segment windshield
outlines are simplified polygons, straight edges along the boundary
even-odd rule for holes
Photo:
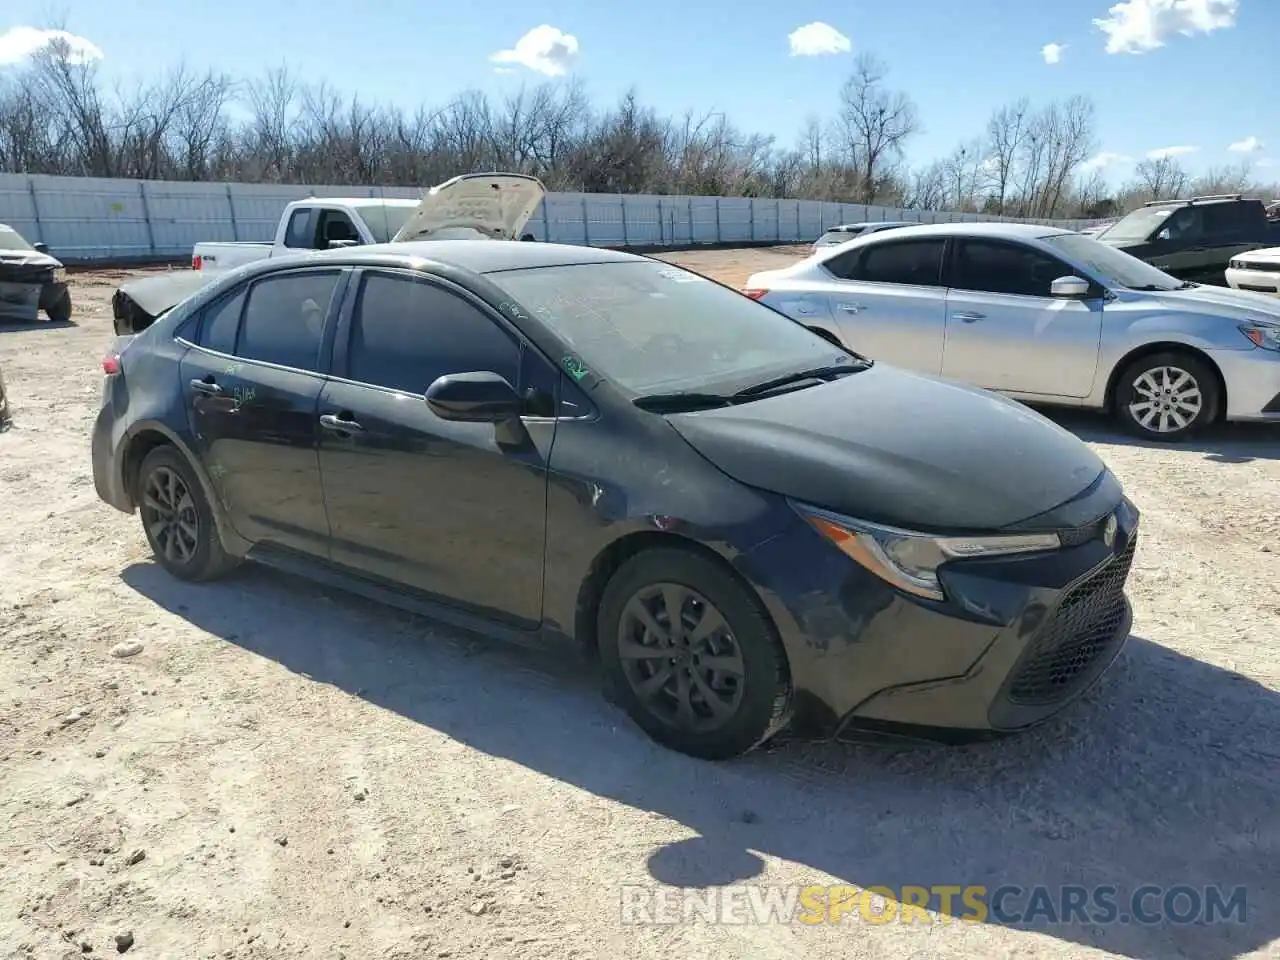
[[[22,236],[10,227],[4,225],[0,225],[0,250],[32,251],[34,249],[25,240]]]
[[[1087,267],[1096,277],[1109,285],[1135,289],[1175,290],[1183,286],[1182,281],[1131,255],[1089,236],[1075,233],[1067,233],[1044,238],[1044,242],[1055,249],[1068,259]]]
[[[692,272],[660,262],[640,261],[585,264],[502,271],[486,275],[568,344],[586,368],[635,395],[734,389],[783,374],[851,359],[851,355],[774,310]]]
[[[1172,206],[1144,208],[1134,211],[1117,221],[1103,232],[1108,240],[1119,241],[1143,241],[1149,238],[1178,207]]]
[[[411,206],[369,205],[356,208],[370,231],[374,243],[384,243],[390,241],[414,212],[417,207]]]

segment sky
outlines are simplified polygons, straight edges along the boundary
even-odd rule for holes
[[[42,9],[26,3],[0,5],[0,70],[14,69],[60,25],[84,57],[97,61],[107,82],[149,80],[180,63],[248,79],[285,64],[305,81],[325,81],[366,98],[413,108],[421,103],[442,104],[466,88],[500,97],[541,81],[578,77],[594,101],[604,105],[634,87],[642,101],[668,114],[722,112],[742,129],[774,135],[780,147],[794,145],[807,116],[834,117],[840,88],[859,52],[871,52],[888,64],[890,85],[908,93],[918,106],[923,128],[907,148],[912,163],[928,162],[982,131],[992,110],[1025,95],[1038,105],[1082,93],[1097,103],[1099,146],[1089,165],[1119,183],[1142,158],[1172,154],[1191,172],[1249,160],[1262,181],[1280,180],[1280,114],[1270,98],[1280,81],[1280,0],[797,0],[787,3],[765,0],[487,0],[479,5],[433,0],[381,0],[366,7],[346,0],[218,0],[201,8],[163,0],[46,0]]]

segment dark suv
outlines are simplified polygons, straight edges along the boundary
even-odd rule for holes
[[[1180,200],[1153,201],[1130,213],[1094,237],[1149,263],[1182,280],[1226,286],[1225,271],[1232,257],[1245,251],[1280,244],[1280,222],[1269,220],[1267,208],[1261,200],[1244,198],[1240,193]]]

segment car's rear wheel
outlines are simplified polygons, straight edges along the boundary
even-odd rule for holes
[[[619,566],[605,589],[599,611],[598,630],[601,661],[612,697],[653,740],[683,753],[709,760],[731,759],[754,749],[782,729],[788,720],[791,692],[785,655],[771,620],[757,597],[717,562],[684,549],[656,548],[638,554]]]
[[[1217,419],[1222,401],[1222,395],[1215,372],[1202,360],[1190,353],[1178,352],[1163,352],[1140,358],[1129,365],[1120,376],[1116,389],[1115,411],[1121,423],[1131,433],[1158,441],[1174,442],[1184,439]]]
[[[237,566],[238,560],[227,553],[218,533],[212,509],[192,468],[180,452],[170,446],[160,446],[148,453],[138,471],[136,494],[145,535],[158,562],[172,575],[182,580],[201,581],[215,579]]]

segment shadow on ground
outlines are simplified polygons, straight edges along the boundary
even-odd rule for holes
[[[40,332],[44,331],[71,328],[78,326],[74,320],[62,321],[56,321],[44,319],[30,322],[17,322],[0,319],[0,335],[15,333]]]
[[[1153,450],[1167,450],[1172,453],[1185,452],[1213,462],[1228,463],[1247,463],[1256,460],[1280,460],[1280,424],[1235,422],[1218,424],[1199,435],[1177,443],[1164,443],[1123,433],[1110,418],[1100,413],[1040,407],[1036,410],[1087,442],[1130,446]]]
[[[1036,928],[1054,937],[1135,958],[1226,960],[1267,945],[1279,936],[1276,797],[1280,794],[1280,730],[1275,693],[1250,680],[1136,637],[1097,689],[1063,716],[1027,735],[977,747],[949,748],[782,743],[732,764],[701,763],[655,746],[601,699],[592,672],[573,654],[515,648],[485,641],[444,639],[427,623],[353,598],[319,603],[314,585],[254,566],[217,585],[181,584],[150,563],[131,566],[122,576],[129,587],[199,627],[319,683],[330,684],[467,744],[597,795],[674,819],[699,835],[653,852],[646,867],[658,882],[692,888],[746,881],[762,873],[759,850],[859,886],[1017,886],[992,922]],[[1031,887],[1114,885],[1120,912],[1127,913],[1132,892],[1146,883],[1160,888],[1222,886],[1224,901],[1239,886],[1246,887],[1246,921],[1213,924],[1064,922],[1044,927],[1022,921]],[[1161,909],[1158,895],[1142,901],[1148,911]],[[1173,905],[1175,913],[1189,909],[1185,897]],[[951,913],[962,915],[969,909],[957,900]]]

